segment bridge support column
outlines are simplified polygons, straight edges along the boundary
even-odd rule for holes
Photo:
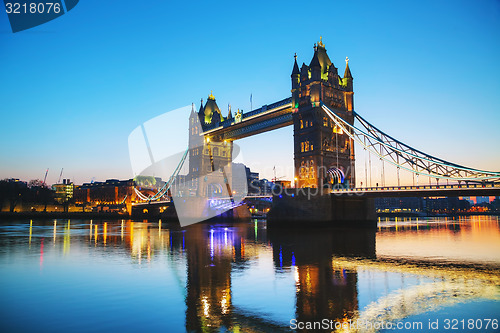
[[[296,226],[300,227],[315,226],[341,227],[352,228],[376,228],[377,222],[377,218],[373,199],[362,196],[350,195],[336,195],[328,193],[322,193],[316,189],[288,189],[282,193],[273,196],[272,208],[268,214],[268,227],[291,227]]]

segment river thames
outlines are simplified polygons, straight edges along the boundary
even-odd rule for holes
[[[0,328],[2,332],[240,332],[336,331],[341,332],[444,332],[448,331],[499,332],[500,306],[500,232],[498,216],[472,216],[459,218],[381,219],[376,230],[294,229],[268,229],[265,221],[255,220],[234,224],[199,223],[184,229],[173,223],[124,220],[21,220],[0,222],[0,293],[1,297]]]

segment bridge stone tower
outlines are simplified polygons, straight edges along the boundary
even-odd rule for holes
[[[350,186],[355,186],[355,161],[353,140],[339,128],[332,121],[319,105],[321,101],[339,116],[350,124],[354,124],[353,110],[354,106],[353,95],[353,79],[349,67],[347,57],[344,76],[340,77],[337,69],[328,57],[325,46],[321,40],[314,47],[314,55],[309,65],[303,64],[299,70],[296,56],[291,76],[292,84],[292,97],[294,136],[294,153],[295,175],[298,187],[322,188],[327,183],[333,184],[342,182],[341,177],[336,177],[331,175],[339,174],[338,169],[344,174],[343,185]]]
[[[232,159],[232,150],[233,146],[232,142],[223,141],[219,138],[200,134],[211,128],[219,126],[225,119],[222,115],[220,110],[212,93],[211,92],[204,106],[202,99],[199,111],[197,113],[193,107],[189,119],[189,168],[188,179],[192,182],[191,186],[198,189],[198,195],[202,196],[206,196],[211,192],[220,192],[220,189],[209,187],[212,182],[217,183],[222,181],[211,173],[215,171],[219,171],[226,167],[230,166]],[[206,186],[196,183],[201,177]],[[229,109],[227,118],[233,118]]]

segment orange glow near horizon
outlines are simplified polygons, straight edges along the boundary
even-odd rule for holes
[[[458,219],[454,225],[446,224],[440,224],[416,223],[419,228],[418,232],[412,228],[415,224],[410,225],[403,221],[391,226],[395,231],[384,230],[390,227],[382,226],[377,234],[376,247],[377,256],[388,257],[402,257],[412,259],[435,260],[445,260],[449,262],[480,262],[500,264],[500,231],[498,227],[498,218],[490,216],[473,216],[469,219],[464,220]]]

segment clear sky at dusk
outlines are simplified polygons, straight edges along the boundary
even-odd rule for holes
[[[14,177],[26,180],[43,177],[46,168],[50,168],[48,184],[56,182],[63,167],[65,176],[79,183],[114,178],[124,179],[132,177],[127,144],[128,135],[138,125],[167,111],[205,100],[212,89],[224,116],[228,105],[249,111],[251,93],[254,107],[271,103],[290,96],[293,55],[297,52],[299,64],[309,64],[313,54],[313,44],[322,36],[330,57],[342,75],[347,55],[354,80],[355,111],[385,132],[418,149],[456,163],[487,170],[500,171],[500,2],[495,0],[467,1],[303,1],[199,2],[82,0],[72,11],[46,24],[18,33],[12,34],[5,12],[0,13],[0,112],[1,116],[0,145],[0,178]],[[274,164],[284,170],[279,175],[292,179],[293,144],[292,127],[237,141],[242,148],[246,163],[265,177],[271,178]]]

